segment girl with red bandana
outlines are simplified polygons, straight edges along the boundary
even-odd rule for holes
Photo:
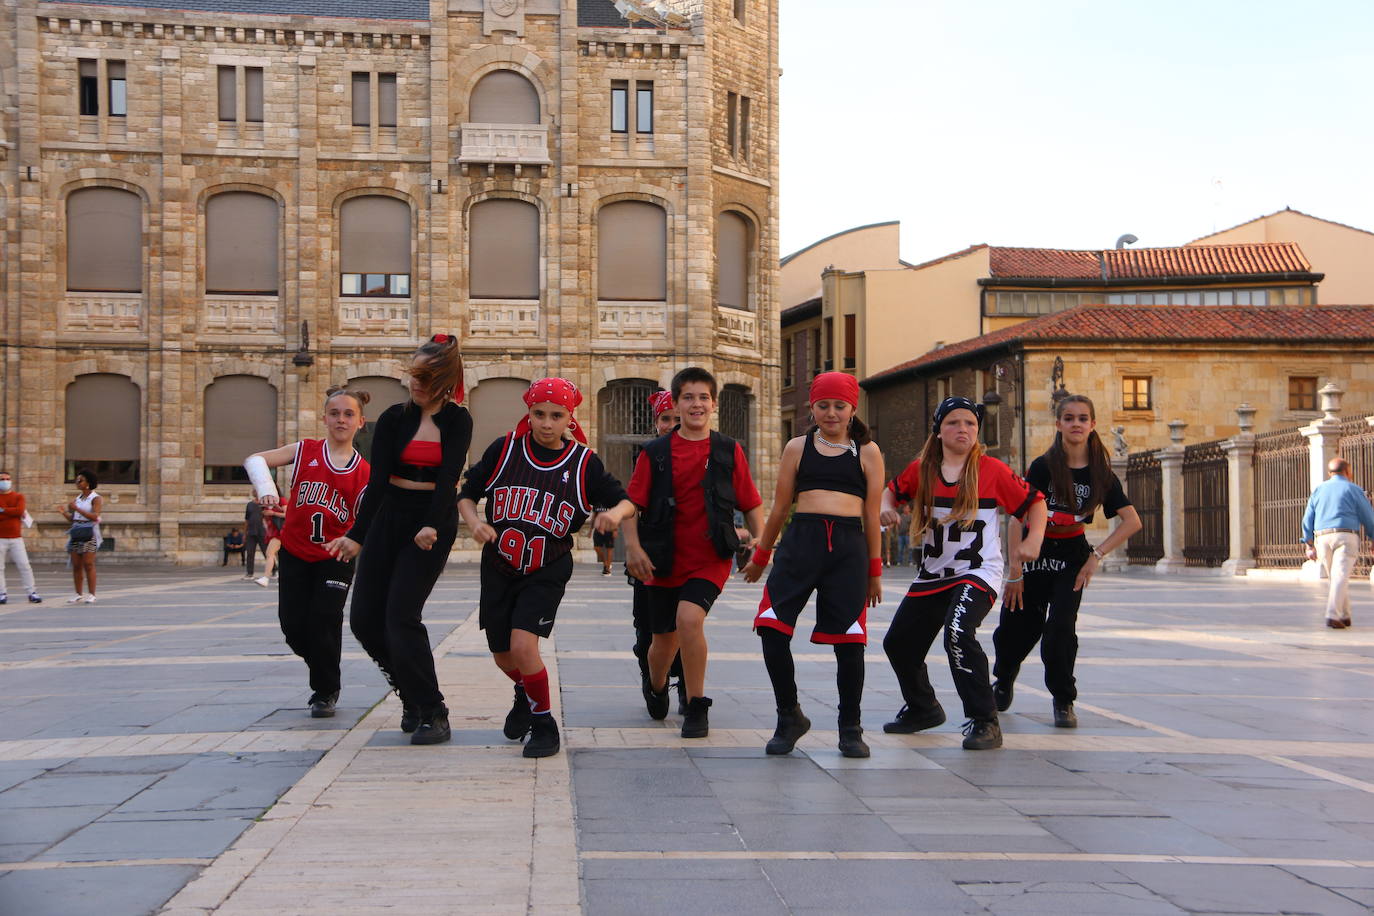
[[[530,735],[522,756],[534,758],[554,755],[560,748],[559,731],[552,715],[550,684],[539,650],[539,638],[550,636],[557,611],[572,572],[572,539],[597,505],[613,507],[596,515],[596,530],[609,533],[636,510],[619,482],[605,470],[598,456],[586,446],[586,437],[572,413],[583,399],[575,384],[560,378],[544,378],[533,383],[523,397],[529,411],[513,431],[494,441],[468,473],[458,499],[458,511],[476,540],[483,545],[479,621],[497,666],[515,683],[513,706],[505,721],[504,734],[515,741]],[[485,520],[478,518],[476,503],[485,498]]]
[[[745,581],[756,582],[770,561],[771,547],[796,503],[775,565],[768,578],[754,623],[777,702],[778,720],[775,734],[765,747],[767,754],[787,754],[812,725],[800,708],[790,643],[799,616],[815,591],[817,620],[810,641],[833,646],[837,662],[839,748],[845,757],[868,757],[870,752],[862,737],[860,704],[864,680],[863,650],[867,642],[866,609],[881,600],[880,509],[885,475],[882,455],[864,423],[855,416],[859,393],[856,378],[843,372],[826,372],[814,378],[809,395],[814,427],[806,434],[789,441],[783,451],[773,505],[754,555],[744,571]]]

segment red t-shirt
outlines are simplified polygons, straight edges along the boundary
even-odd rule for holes
[[[702,485],[710,452],[710,439],[686,440],[675,431],[671,436],[671,458],[676,505],[674,517],[674,554],[673,573],[666,577],[654,577],[646,584],[664,587],[678,587],[691,578],[707,579],[721,588],[729,577],[733,558],[719,558],[707,531],[705,493]],[[736,443],[733,476],[736,506],[741,511],[746,512],[761,505],[762,501],[750,474],[747,460],[741,447]],[[642,509],[649,504],[652,474],[651,463],[646,453],[640,452],[628,489],[629,499]]]

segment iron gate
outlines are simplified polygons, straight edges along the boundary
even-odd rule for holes
[[[1367,498],[1374,489],[1374,430],[1364,417],[1342,422],[1337,454],[1349,462],[1351,479],[1365,491]],[[1374,555],[1371,551],[1370,541],[1361,537],[1361,553],[1355,570],[1357,575],[1367,575],[1374,562]]]
[[[1257,435],[1255,440],[1254,463],[1256,521],[1255,563],[1259,567],[1282,568],[1299,568],[1305,559],[1305,550],[1300,542],[1302,517],[1310,494],[1310,451],[1308,441],[1298,428]]]
[[[1185,447],[1182,464],[1184,491],[1184,528],[1183,551],[1186,567],[1213,567],[1221,565],[1229,556],[1229,474],[1227,458],[1220,440]]]
[[[1151,565],[1164,557],[1163,533],[1163,505],[1162,468],[1157,450],[1130,454],[1128,459],[1126,484],[1128,493],[1142,522],[1142,529],[1128,541],[1126,551],[1129,563],[1133,565]]]
[[[741,445],[747,457],[751,455],[750,426],[750,407],[751,397],[745,388],[735,385],[726,385],[721,391],[718,405],[719,419],[719,428],[721,433],[734,439]]]

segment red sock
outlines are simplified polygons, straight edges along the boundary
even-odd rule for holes
[[[515,684],[520,684],[522,679],[521,672],[517,669],[502,669],[503,673],[511,679]]]
[[[532,714],[550,713],[551,709],[549,680],[546,668],[542,668],[536,673],[523,676],[523,683]]]

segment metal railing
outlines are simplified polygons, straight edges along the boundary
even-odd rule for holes
[[[1184,525],[1183,552],[1186,567],[1213,567],[1221,565],[1229,556],[1229,473],[1226,453],[1221,440],[1190,445],[1184,449],[1182,468],[1184,496]]]
[[[1310,450],[1308,440],[1298,428],[1256,435],[1253,461],[1255,492],[1255,563],[1260,568],[1299,568],[1305,559],[1305,551],[1300,541],[1302,517],[1310,494]]]
[[[1162,468],[1157,449],[1133,454],[1128,457],[1126,487],[1142,523],[1142,530],[1128,541],[1126,551],[1129,563],[1133,565],[1152,565],[1164,556],[1163,529],[1163,483]]]
[[[1363,489],[1368,497],[1374,490],[1374,429],[1363,416],[1345,421],[1341,424],[1338,454],[1349,462],[1351,479]],[[1355,570],[1357,575],[1367,575],[1374,563],[1374,554],[1369,541],[1362,538],[1360,557]]]

